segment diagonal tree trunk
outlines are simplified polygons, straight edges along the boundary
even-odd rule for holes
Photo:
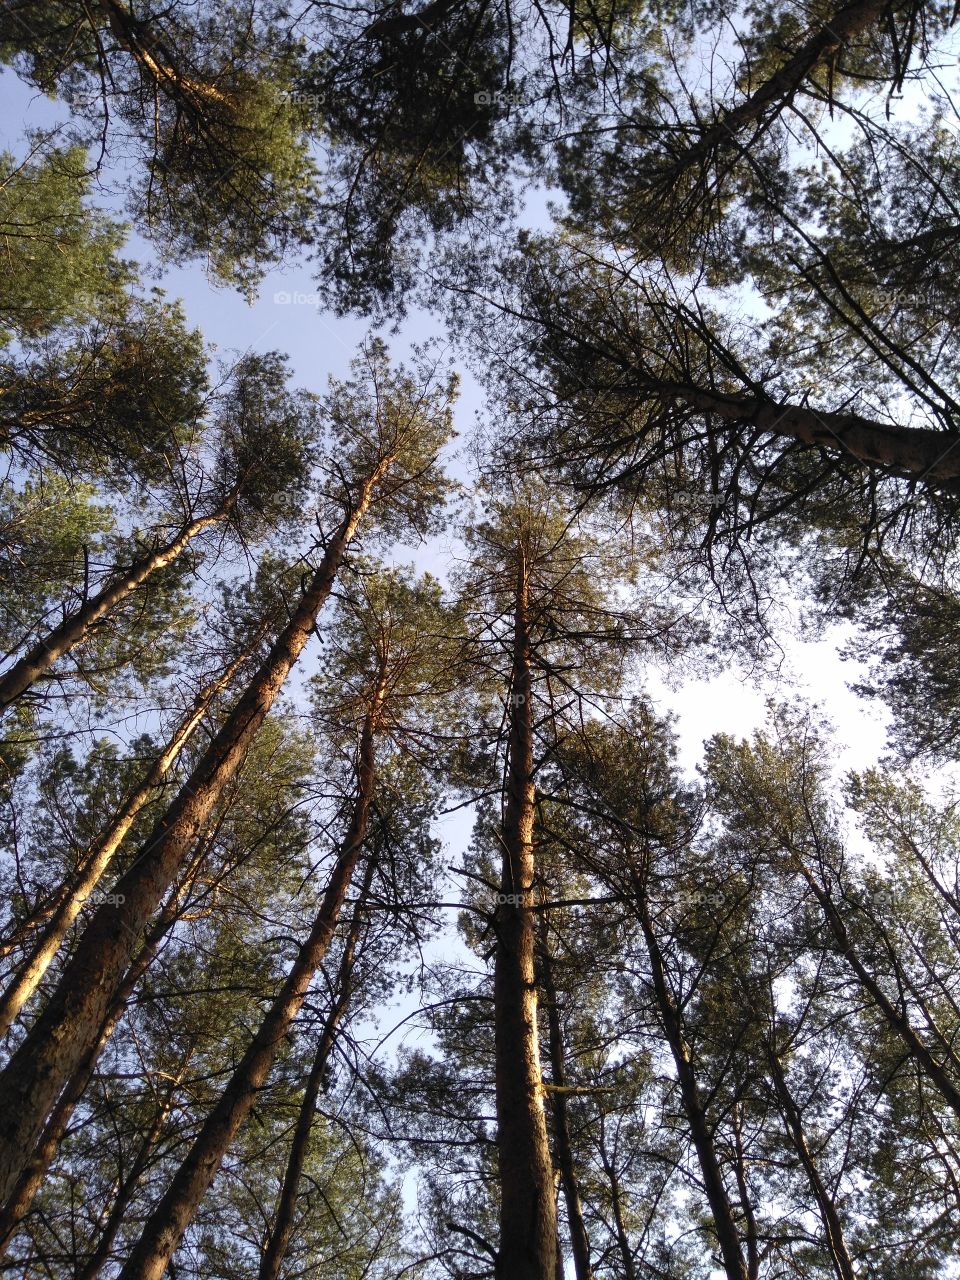
[[[496,916],[497,943],[494,974],[496,1089],[500,1191],[500,1244],[497,1263],[497,1280],[555,1280],[557,1226],[553,1171],[547,1135],[538,1031],[533,908],[534,855],[533,842],[535,798],[533,740],[531,658],[527,569],[522,546],[519,550],[515,600],[507,793],[502,830],[501,897],[512,899],[498,904]]]
[[[833,1199],[824,1183],[814,1158],[807,1144],[804,1132],[801,1111],[790,1090],[781,1061],[773,1045],[767,1043],[766,1051],[771,1077],[786,1131],[803,1168],[817,1204],[823,1224],[830,1260],[838,1280],[858,1280],[845,1240],[842,1224]]]
[[[71,1118],[93,1075],[101,1050],[113,1033],[138,983],[148,968],[167,934],[179,917],[181,900],[196,876],[204,857],[202,846],[197,852],[181,883],[160,912],[145,938],[143,946],[128,970],[103,1020],[93,1047],[71,1076],[44,1129],[40,1142],[27,1163],[11,1195],[0,1211],[0,1257],[4,1253],[29,1209],[53,1161]]]
[[[42,1131],[46,1116],[69,1078],[95,1045],[102,1021],[152,912],[172,883],[185,856],[241,762],[314,628],[318,613],[328,598],[343,556],[371,502],[373,491],[389,464],[384,459],[362,484],[354,503],[327,546],[319,568],[304,589],[294,614],[167,812],[159,820],[136,860],[114,888],[121,905],[102,904],[94,913],[49,1002],[0,1075],[0,1200],[10,1195]]]
[[[794,53],[736,107],[720,111],[715,123],[707,126],[692,145],[679,154],[668,170],[674,182],[682,172],[707,159],[712,152],[736,140],[737,134],[749,125],[761,123],[765,116],[775,116],[789,104],[811,72],[830,62],[844,45],[867,29],[877,27],[890,8],[890,0],[855,0],[837,11],[817,30],[811,33]]]
[[[375,863],[371,856],[368,861],[364,880],[354,911],[334,987],[334,999],[324,1024],[314,1061],[306,1084],[272,1228],[261,1258],[258,1280],[278,1280],[292,1234],[299,1187],[309,1148],[317,1100],[320,1094],[327,1066],[335,1041],[337,1027],[350,1000],[355,948],[362,922],[364,905],[369,890]]]
[[[185,525],[173,539],[135,561],[127,570],[117,574],[97,592],[83,601],[82,605],[36,642],[28,652],[0,677],[0,715],[53,667],[58,660],[82,642],[99,622],[108,616],[152,575],[172,564],[200,532],[226,518],[232,506],[232,501],[215,513],[194,519]]]
[[[202,721],[215,697],[227,687],[247,657],[245,653],[235,659],[221,675],[202,690],[163,751],[153,763],[143,782],[129,795],[99,844],[87,854],[73,883],[60,898],[51,918],[21,968],[0,998],[0,1035],[5,1035],[25,1004],[35,991],[86,902],[106,872],[140,812],[154,797],[158,788]]]
[[[880,983],[861,958],[832,899],[803,861],[794,855],[796,864],[817,900],[840,952],[890,1029],[902,1042],[913,1062],[938,1090],[956,1117],[960,1120],[960,1086],[945,1064],[937,1058],[915,1029],[906,1011],[897,1008]],[[925,1010],[928,1022],[943,1047],[945,1057],[956,1065],[956,1057],[948,1039],[936,1027],[936,1023],[929,1011]]]
[[[652,378],[637,385],[637,392],[665,402],[674,402],[732,423],[743,423],[802,444],[819,447],[866,466],[953,491],[960,487],[960,435],[929,428],[910,428],[867,419],[854,414],[814,410],[802,404],[792,404],[745,395],[728,394],[686,383],[665,382]],[[625,380],[623,390],[631,389]]]
[[[733,1209],[724,1183],[720,1165],[684,1034],[680,1013],[668,985],[662,956],[650,914],[644,886],[639,876],[635,876],[637,911],[649,959],[654,997],[661,1025],[675,1065],[682,1104],[700,1167],[706,1196],[712,1214],[724,1270],[728,1280],[750,1280],[743,1257]]]
[[[230,1145],[253,1106],[264,1085],[278,1049],[305,999],[313,978],[329,947],[366,835],[375,777],[375,740],[387,673],[384,668],[364,721],[358,760],[357,795],[348,831],[310,934],[302,945],[278,996],[273,1001],[242,1059],[173,1178],[170,1188],[152,1213],[118,1280],[161,1280],[187,1226],[215,1176]]]

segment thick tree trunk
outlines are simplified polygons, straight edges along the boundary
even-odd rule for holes
[[[790,1091],[782,1064],[775,1049],[768,1044],[767,1055],[772,1080],[788,1136],[803,1167],[817,1203],[824,1229],[827,1247],[837,1280],[858,1280],[846,1244],[842,1225],[833,1200],[821,1178],[816,1162],[806,1142],[800,1109]]]
[[[123,903],[101,905],[93,915],[48,1004],[0,1075],[0,1199],[6,1199],[11,1193],[43,1128],[44,1121],[59,1092],[95,1043],[107,1009],[150,916],[173,881],[182,860],[208,818],[228,781],[232,778],[314,628],[317,614],[327,599],[345,551],[370,502],[373,487],[386,467],[385,463],[364,483],[354,509],[346,516],[327,547],[320,566],[302,594],[292,618],[165,815],[158,822],[137,859],[113,889]]]
[[[95,594],[86,598],[81,606],[45,635],[0,678],[0,715],[50,669],[62,657],[83,641],[97,624],[111,613],[151,576],[174,562],[201,531],[225,518],[230,508],[226,507],[214,514],[192,520],[168,543],[134,562],[129,569],[116,575]]]
[[[141,810],[155,795],[157,789],[200,724],[217,694],[227,687],[245,659],[245,655],[236,659],[217,680],[208,685],[197,697],[191,710],[181,722],[164,751],[155,760],[141,785],[129,795],[100,843],[86,855],[73,883],[61,897],[53,914],[23,965],[0,998],[0,1036],[6,1033],[36,989],[91,894],[107,870]]]
[[[354,912],[334,988],[334,999],[324,1024],[314,1061],[306,1084],[272,1228],[261,1258],[258,1280],[278,1280],[292,1233],[301,1177],[309,1150],[317,1102],[325,1076],[327,1064],[335,1042],[336,1030],[350,999],[355,948],[363,917],[364,904],[369,891],[375,859],[369,858],[365,877]]]
[[[960,436],[929,428],[909,428],[863,418],[857,415],[814,410],[804,405],[790,404],[743,395],[726,394],[688,384],[651,381],[636,388],[641,393],[668,402],[677,402],[733,423],[748,423],[764,431],[846,456],[863,465],[953,491],[960,487]]]
[[[733,1209],[727,1192],[684,1034],[680,1015],[668,985],[662,958],[642,884],[637,883],[638,914],[649,958],[654,996],[660,1020],[675,1066],[682,1104],[702,1174],[705,1193],[713,1218],[723,1266],[728,1280],[748,1280],[748,1272],[743,1257]]]
[[[540,975],[548,1016],[549,1052],[553,1090],[551,1097],[555,1154],[565,1201],[576,1280],[593,1280],[589,1242],[583,1214],[582,1202],[571,1141],[566,1088],[565,1049],[561,1016],[546,932],[546,916],[540,913]]]
[[[113,1033],[138,983],[150,965],[161,943],[179,916],[181,899],[190,886],[203,860],[203,851],[199,850],[177,890],[172,894],[145,937],[143,946],[128,970],[103,1020],[93,1047],[71,1076],[44,1129],[42,1137],[20,1177],[12,1193],[0,1212],[0,1257],[4,1254],[33,1201],[55,1156],[71,1118],[94,1072],[101,1050]]]
[[[160,1280],[200,1202],[212,1182],[229,1147],[263,1087],[277,1051],[298,1012],[331,941],[366,834],[375,773],[374,742],[386,677],[382,677],[364,722],[359,753],[357,796],[348,832],[310,934],[301,947],[280,992],[271,1005],[241,1061],[177,1171],[168,1190],[148,1220],[118,1280]]]
[[[519,550],[515,612],[507,794],[502,833],[501,897],[511,899],[498,904],[496,915],[497,944],[494,977],[496,1084],[500,1194],[500,1243],[497,1265],[498,1280],[555,1280],[556,1250],[556,1209],[553,1174],[546,1125],[538,1032],[532,890],[534,877],[533,827],[535,801],[527,570],[523,555]]]

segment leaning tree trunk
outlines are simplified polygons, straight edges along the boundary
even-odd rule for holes
[[[515,602],[507,795],[502,828],[501,900],[495,914],[497,941],[494,975],[497,1134],[500,1190],[500,1241],[497,1262],[497,1280],[555,1280],[557,1246],[556,1206],[552,1164],[547,1135],[538,1033],[533,900],[534,863],[533,840],[535,798],[527,569],[520,548]]]
[[[312,980],[327,951],[365,839],[375,775],[374,742],[386,677],[384,671],[364,721],[359,753],[357,796],[348,832],[310,934],[301,947],[281,991],[270,1006],[248,1048],[173,1179],[171,1185],[148,1220],[118,1280],[160,1280],[200,1202],[214,1178],[229,1147],[262,1090],[275,1055],[307,995]]]
[[[46,1125],[39,1143],[22,1173],[12,1193],[0,1211],[0,1258],[4,1253],[33,1202],[57,1151],[70,1120],[94,1073],[100,1052],[113,1033],[138,983],[154,958],[161,943],[180,915],[180,902],[199,870],[203,857],[203,849],[197,852],[180,885],[170,897],[152,925],[140,951],[128,970],[106,1014],[93,1047],[71,1076]]]
[[[636,877],[637,912],[649,959],[654,998],[663,1032],[674,1061],[683,1109],[700,1166],[706,1196],[712,1214],[723,1266],[728,1280],[750,1280],[742,1254],[734,1212],[724,1183],[720,1165],[684,1034],[680,1013],[668,985],[661,952],[650,915],[644,886]]]
[[[693,144],[679,154],[666,171],[674,183],[684,171],[707,160],[712,152],[737,142],[737,134],[751,124],[759,124],[788,105],[811,72],[828,63],[844,45],[865,31],[878,26],[891,7],[890,0],[855,0],[832,14],[823,25],[811,33],[789,58],[762,82],[736,107],[719,112],[715,123],[707,126]]]
[[[99,622],[109,615],[150,577],[175,561],[198,533],[226,517],[232,504],[225,504],[218,512],[192,520],[169,542],[137,560],[125,571],[116,575],[95,594],[86,598],[81,606],[38,640],[28,652],[0,677],[0,715],[50,669],[62,657],[82,642]]]
[[[790,1090],[783,1067],[777,1052],[771,1043],[766,1048],[771,1077],[786,1131],[803,1168],[817,1204],[825,1232],[827,1247],[837,1280],[858,1280],[846,1243],[842,1224],[833,1199],[822,1179],[815,1159],[806,1142],[801,1111]]]
[[[96,1280],[108,1262],[116,1240],[152,1155],[161,1136],[174,1103],[176,1093],[195,1047],[192,1043],[181,1061],[177,1075],[170,1080],[165,1097],[140,1145],[137,1155],[122,1182],[91,1256],[77,1273],[76,1280]]]
[[[354,911],[334,987],[334,999],[324,1024],[315,1058],[305,1087],[282,1187],[278,1200],[272,1228],[261,1258],[257,1280],[278,1280],[292,1233],[299,1188],[303,1170],[309,1149],[317,1100],[321,1091],[329,1059],[335,1042],[336,1030],[350,999],[355,949],[363,917],[364,904],[369,892],[375,861],[371,856],[368,860],[364,881]]]
[[[555,1153],[565,1201],[576,1280],[593,1280],[589,1242],[584,1219],[582,1202],[571,1141],[566,1086],[565,1048],[561,1015],[546,932],[546,915],[540,914],[540,974],[548,1016],[549,1044],[552,1084],[551,1096]]]
[[[150,916],[173,881],[186,854],[239,765],[315,627],[317,615],[327,599],[345,551],[371,501],[373,489],[388,465],[385,460],[365,481],[354,504],[326,548],[320,567],[306,586],[291,619],[165,815],[159,820],[136,860],[113,889],[123,903],[101,905],[94,914],[46,1007],[0,1075],[0,1200],[11,1194],[43,1129],[45,1118],[68,1079],[94,1046],[107,1009]]]
[[[940,1044],[945,1060],[940,1062],[915,1029],[907,1012],[897,1007],[883,989],[881,984],[863,961],[833,900],[803,861],[795,856],[796,864],[817,900],[840,952],[892,1032],[899,1038],[913,1062],[938,1090],[956,1117],[960,1120],[960,1086],[945,1064],[948,1060],[956,1071],[960,1065],[950,1040],[940,1031],[930,1010],[924,1007],[927,1022]],[[898,984],[902,990],[910,986],[902,973],[898,973]]]
[[[202,721],[217,694],[227,687],[247,656],[243,655],[235,659],[220,677],[201,691],[164,750],[155,760],[143,781],[126,799],[100,843],[87,853],[72,884],[59,898],[57,907],[26,960],[0,998],[0,1036],[6,1033],[38,986],[85,904],[110,865],[140,812],[155,795],[158,788]]]

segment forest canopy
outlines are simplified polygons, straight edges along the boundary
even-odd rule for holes
[[[0,1275],[37,1280],[947,1280],[960,1277],[960,587],[960,77],[960,7],[935,0],[689,0],[374,0],[362,5],[319,0],[1,0],[0,94],[10,107],[0,161]]]

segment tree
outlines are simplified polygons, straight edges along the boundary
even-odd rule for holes
[[[18,1098],[18,1104],[4,1109],[9,1122],[0,1140],[0,1194],[4,1199],[11,1191],[48,1112],[73,1070],[93,1045],[113,988],[121,980],[137,941],[223,789],[235,771],[315,627],[317,615],[327,599],[345,553],[368,511],[390,529],[406,519],[415,526],[429,522],[430,508],[444,492],[436,456],[450,431],[448,402],[452,388],[419,384],[402,370],[392,378],[383,347],[373,347],[357,367],[355,381],[336,388],[328,402],[335,451],[330,468],[339,481],[324,496],[331,519],[318,563],[311,567],[291,617],[178,794],[114,890],[122,905],[103,904],[94,914],[51,999],[0,1076],[0,1090]]]

